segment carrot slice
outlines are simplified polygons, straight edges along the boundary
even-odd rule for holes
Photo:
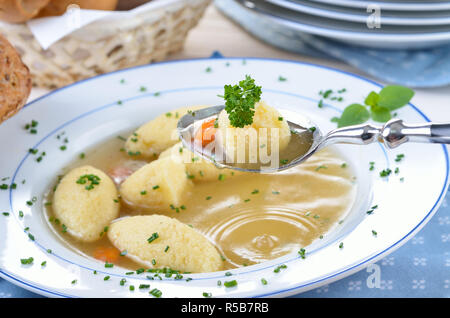
[[[199,143],[201,143],[202,147],[203,147],[215,140],[215,138],[216,128],[214,127],[216,119],[213,118],[213,119],[206,121],[202,123],[201,129],[198,130],[195,137],[195,141]]]
[[[93,254],[94,258],[95,258],[104,262],[113,263],[117,261],[119,257],[120,253],[120,251],[113,247],[98,247],[94,252]]]

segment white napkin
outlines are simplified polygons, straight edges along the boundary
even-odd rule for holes
[[[47,49],[53,44],[67,35],[97,20],[109,18],[129,18],[143,11],[155,9],[180,0],[154,0],[129,11],[112,11],[90,10],[80,9],[75,6],[70,6],[64,15],[61,16],[33,19],[27,22],[28,27],[38,42],[45,51]]]

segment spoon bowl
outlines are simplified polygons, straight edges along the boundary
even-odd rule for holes
[[[303,151],[299,151],[292,156],[287,162],[281,161],[275,165],[270,166],[258,164],[238,164],[224,160],[218,160],[217,156],[194,142],[192,136],[195,136],[197,129],[200,129],[201,123],[217,117],[226,107],[222,105],[220,105],[189,112],[179,119],[177,129],[183,145],[201,157],[215,164],[219,168],[226,168],[248,172],[264,172],[266,173],[279,171],[287,169],[309,158],[317,149],[323,138],[323,134],[312,121],[298,113],[287,111],[286,118],[293,118],[293,121],[287,121],[292,136],[304,134],[306,132],[311,135],[311,142],[305,151],[303,146]],[[216,143],[214,146],[217,147]]]
[[[193,137],[203,121],[215,118],[226,108],[220,105],[189,112],[179,120],[177,127],[180,138],[184,146],[203,158],[213,163],[219,168],[227,168],[241,171],[265,173],[274,172],[285,170],[302,163],[319,150],[336,143],[366,145],[375,142],[381,142],[388,148],[395,148],[406,142],[439,143],[450,144],[450,123],[406,124],[400,119],[392,119],[383,125],[364,124],[348,126],[333,130],[324,135],[318,126],[301,114],[294,112],[289,113],[286,117],[292,119],[287,122],[291,132],[291,136],[309,133],[312,137],[309,147],[300,149],[287,161],[281,161],[274,166],[254,165],[244,165],[217,159],[214,152],[206,151],[204,146],[195,143]]]

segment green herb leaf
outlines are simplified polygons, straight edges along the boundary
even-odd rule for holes
[[[367,96],[365,100],[365,104],[370,106],[374,106],[378,105],[379,100],[380,98],[379,94],[373,91],[371,92],[370,92],[368,96]]]
[[[370,118],[370,114],[368,110],[367,110],[365,106],[358,104],[352,104],[348,106],[347,106],[339,119],[338,123],[338,127],[343,127],[351,125],[361,124],[365,122]]]
[[[374,121],[384,123],[390,120],[392,117],[389,109],[385,107],[374,105],[376,106],[371,106],[370,110],[371,112],[371,116]]]
[[[414,95],[414,91],[409,88],[403,86],[395,85],[391,85],[385,87],[380,91],[379,96],[378,106],[386,107],[390,110],[394,110],[399,108],[407,104],[411,99]]]

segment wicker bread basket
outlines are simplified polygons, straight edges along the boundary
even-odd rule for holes
[[[176,1],[167,1],[167,5],[142,12],[129,19],[106,19],[97,21],[85,26],[70,34],[53,44],[46,51],[41,48],[26,24],[14,24],[0,23],[0,30],[17,49],[20,53],[24,62],[30,69],[33,79],[33,84],[40,87],[55,88],[67,85],[76,81],[103,73],[162,60],[169,54],[178,51],[182,48],[188,32],[191,28],[195,26],[203,14],[210,0],[180,0]]]

